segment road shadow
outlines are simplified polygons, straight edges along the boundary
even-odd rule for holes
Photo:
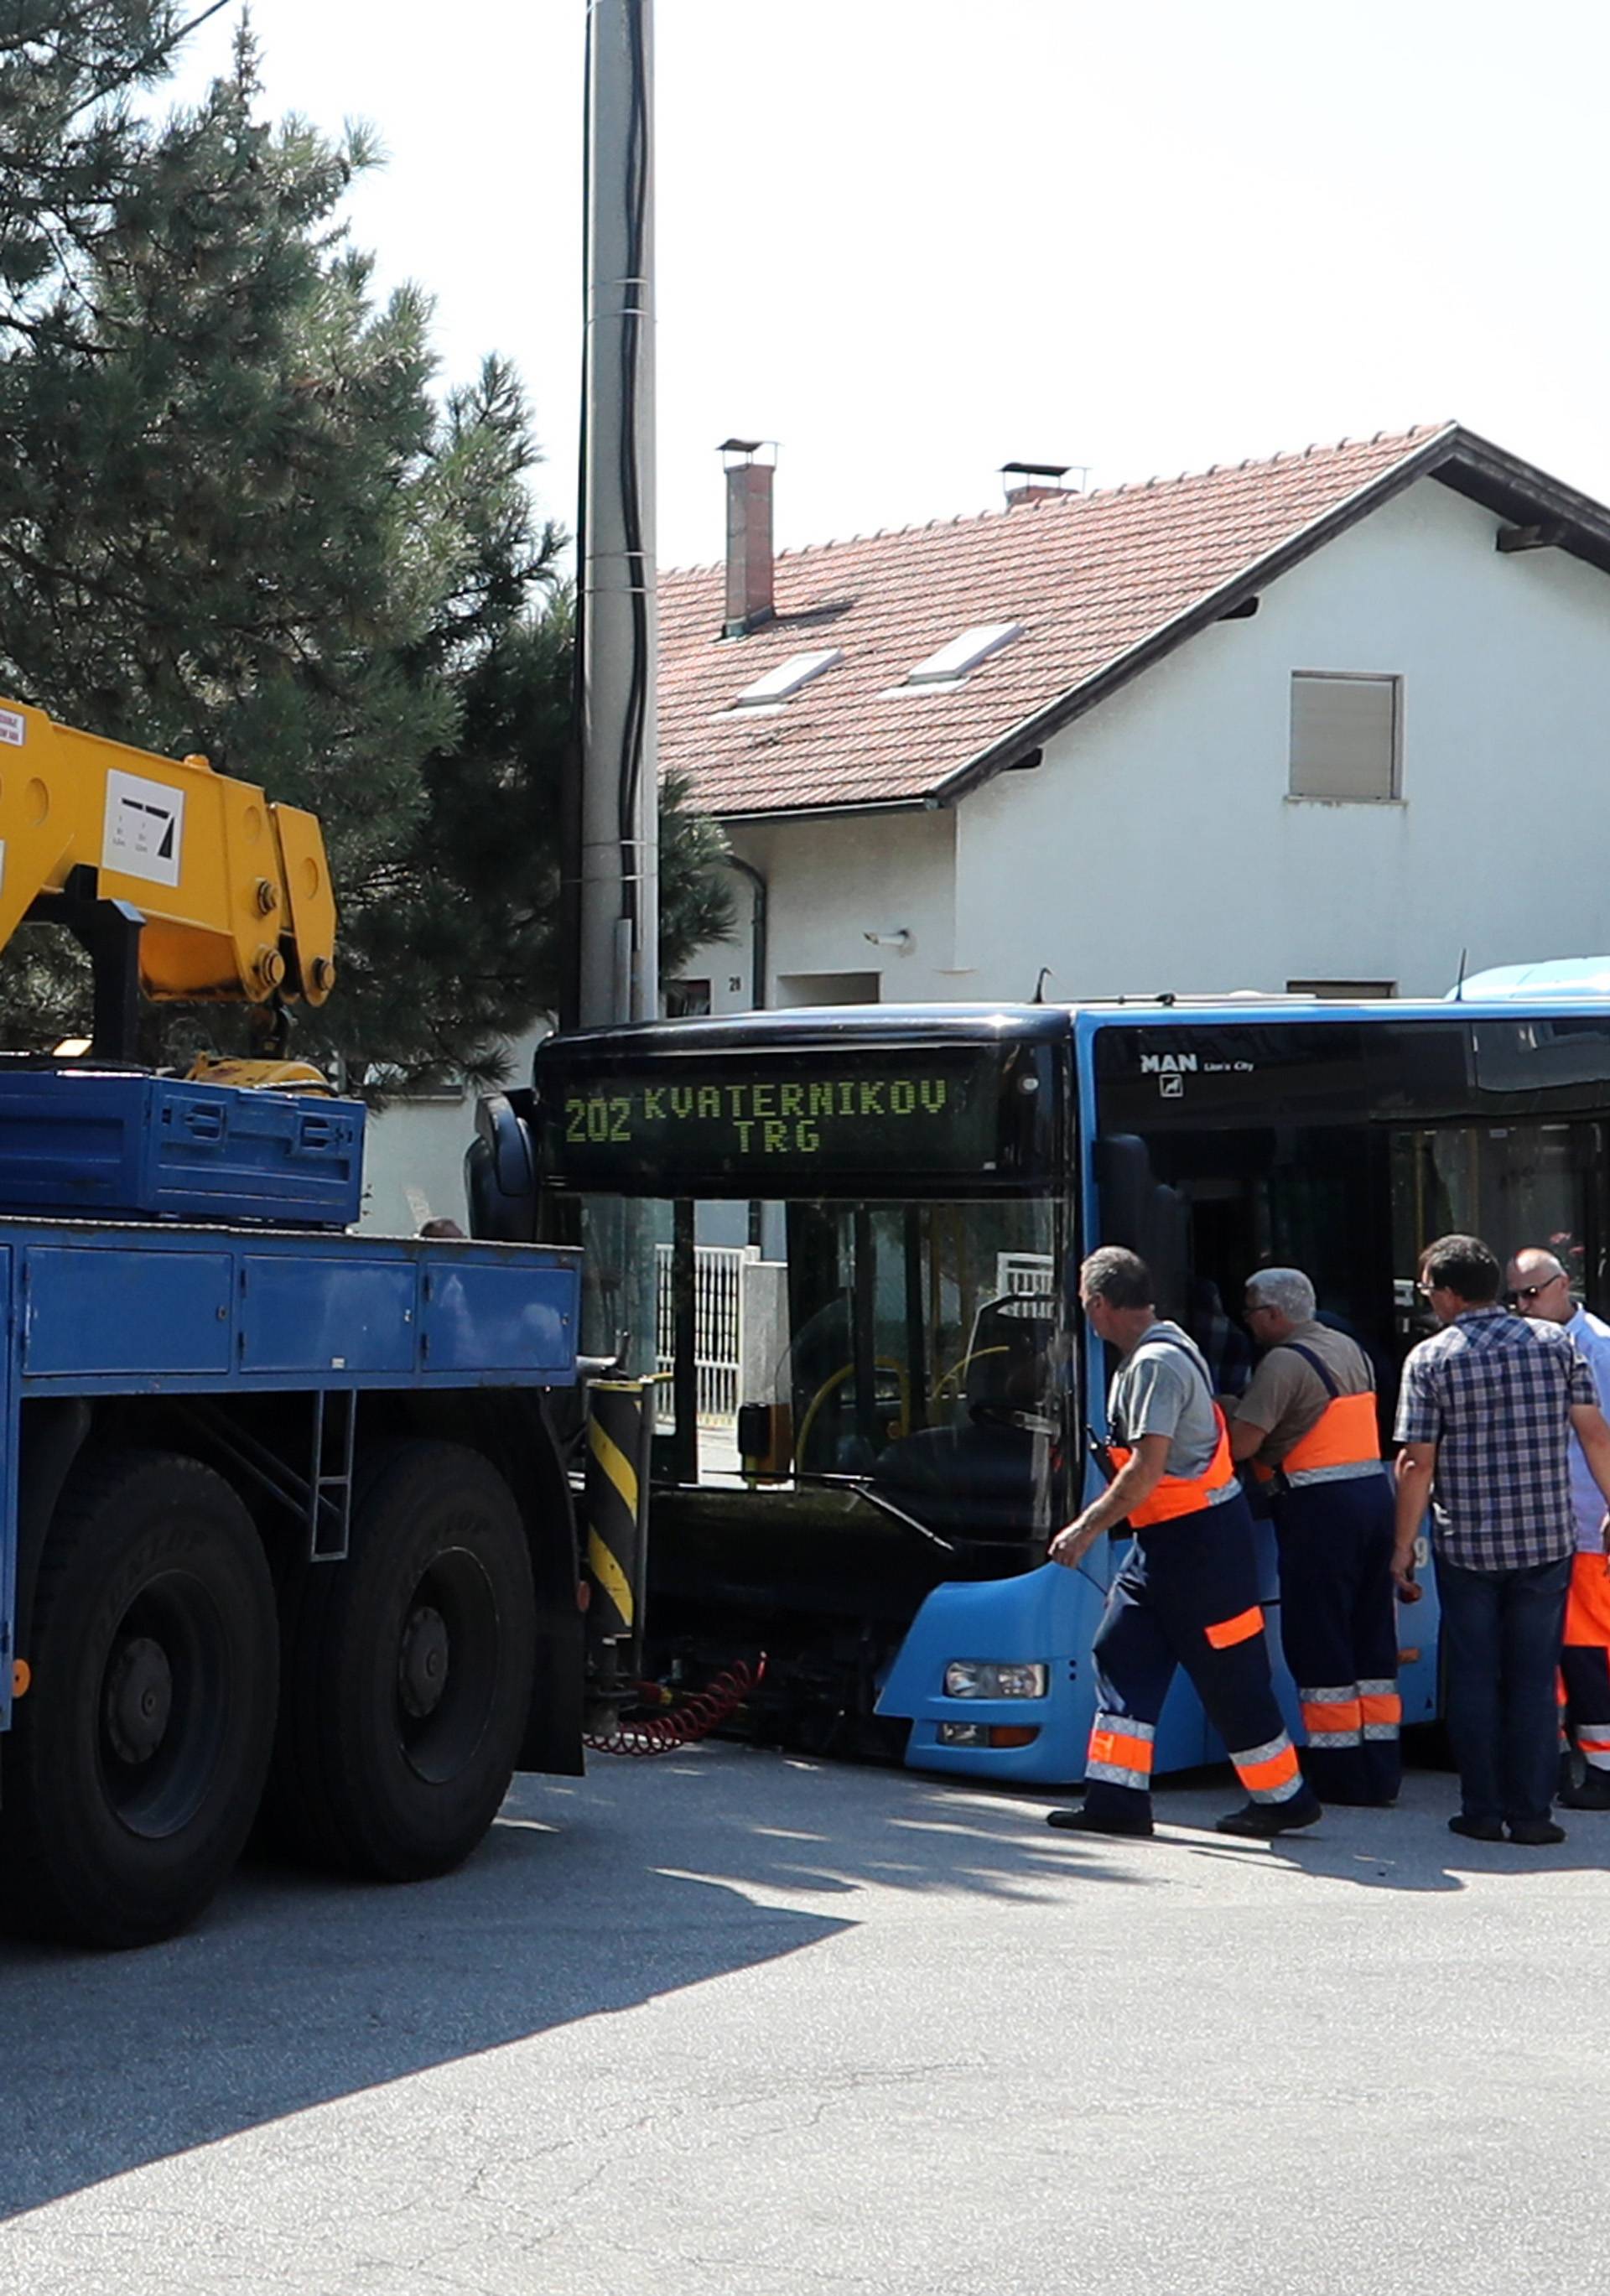
[[[1239,1798],[1228,1774],[1160,1791],[1154,1841],[1111,1841],[1046,1829],[1046,1797],[715,1744],[645,1763],[598,1759],[586,1781],[519,1780],[488,1842],[458,1874],[407,1890],[346,1884],[264,1864],[245,1867],[193,1933],[143,1953],[100,1956],[0,1942],[0,2219],[143,2166],[368,2089],[801,1953],[857,1925],[888,1891],[976,1900],[990,1921],[1020,1923],[1090,1886],[1179,1892],[1199,1909],[1204,1863],[1220,1866],[1231,1898],[1293,1890],[1292,1917],[1300,1921],[1314,1884],[1412,1892],[1460,1891],[1490,1875],[1524,1889],[1528,1874],[1605,1866],[1610,1817],[1573,1819],[1570,1841],[1551,1852],[1459,1841],[1445,1831],[1455,1784],[1440,1774],[1411,1774],[1394,1811],[1329,1810],[1318,1828],[1265,1846],[1214,1835],[1212,1819]]]
[[[1450,1834],[1446,1820],[1458,1807],[1458,1780],[1443,1773],[1407,1771],[1399,1803],[1391,1809],[1328,1807],[1316,1826],[1263,1844],[1215,1834],[1212,1816],[1235,1799],[1233,1792],[1193,1783],[1185,1790],[1165,1788],[1155,1797],[1159,1839],[1188,1849],[1195,1859],[1221,1860],[1249,1867],[1284,1868],[1306,1879],[1369,1890],[1416,1894],[1460,1893],[1479,1877],[1492,1876],[1524,1887],[1527,1875],[1577,1871],[1602,1874],[1610,1861],[1610,1814],[1557,1812],[1568,1839],[1549,1849],[1482,1842]]]
[[[895,1773],[850,1770],[731,1748],[709,1748],[649,1764],[600,1759],[586,1781],[520,1780],[482,1849],[456,1875],[405,1890],[342,1883],[264,1863],[246,1866],[193,1932],[143,1953],[97,1956],[0,1941],[0,2219],[123,2173],[360,2091],[802,1951],[854,1925],[846,1902],[868,1884],[1027,1900],[1067,1888],[1069,1864],[1010,1801],[970,1807],[943,1786]],[[1083,1876],[1146,1886],[1096,1845],[1080,1845]]]

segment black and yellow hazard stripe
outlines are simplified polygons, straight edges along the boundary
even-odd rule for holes
[[[652,1382],[640,1381],[599,1381],[588,1387],[587,1445],[584,1489],[586,1527],[585,1567],[594,1587],[588,1623],[593,1634],[604,1637],[634,1636],[639,1627],[637,1591],[641,1583],[646,1446]]]

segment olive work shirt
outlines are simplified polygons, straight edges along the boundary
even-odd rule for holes
[[[1230,1415],[1236,1421],[1269,1431],[1253,1456],[1260,1464],[1277,1466],[1316,1424],[1332,1399],[1315,1368],[1293,1351],[1297,1345],[1309,1349],[1330,1374],[1339,1395],[1375,1392],[1374,1371],[1360,1345],[1333,1327],[1310,1320],[1295,1326],[1288,1339],[1276,1343],[1262,1357],[1245,1393],[1234,1406]]]

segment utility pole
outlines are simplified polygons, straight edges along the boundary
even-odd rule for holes
[[[658,1018],[658,808],[654,422],[653,0],[587,0],[584,365],[579,546],[577,770],[565,796],[564,1025],[594,1027]],[[584,1240],[592,1273],[583,1345],[619,1357],[622,1371],[647,1379],[656,1366],[657,1258],[649,1206],[629,1196],[588,1206]]]
[[[574,809],[578,961],[574,1018],[584,1027],[658,1017],[658,787],[655,672],[656,661],[653,245],[653,0],[588,0],[586,303],[579,588],[580,791]]]

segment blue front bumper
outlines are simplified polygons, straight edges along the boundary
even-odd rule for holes
[[[943,1584],[928,1595],[908,1633],[878,1698],[879,1714],[912,1718],[906,1759],[910,1767],[1032,1785],[1065,1785],[1082,1778],[1095,1702],[1090,1646],[1106,1600],[1105,1587],[1086,1573],[1049,1563],[1010,1579]],[[953,1697],[943,1690],[947,1665],[963,1659],[1045,1664],[1048,1677],[1047,1695],[1040,1699]],[[941,1743],[941,1728],[945,1724],[1035,1730],[1031,1743],[1013,1746]],[[1175,1766],[1202,1759],[1198,1709],[1196,1751],[1175,1758]],[[1171,1697],[1166,1726],[1179,1702]]]
[[[1105,1604],[1105,1588],[1086,1571],[1047,1563],[1014,1578],[942,1584],[924,1599],[891,1666],[878,1699],[877,1713],[913,1722],[904,1760],[911,1767],[1031,1786],[1064,1786],[1082,1780],[1096,1699],[1090,1647]],[[1161,1775],[1224,1759],[1224,1749],[1182,1671],[1171,1687],[1156,1737],[1156,1771]],[[1435,1600],[1428,1587],[1426,1599],[1400,1620],[1414,1653],[1401,1663],[1400,1686],[1406,1726],[1435,1717]],[[957,1660],[1045,1664],[1048,1673],[1047,1693],[1041,1699],[957,1698],[944,1693],[945,1669]],[[1275,1685],[1289,1727],[1299,1736],[1294,1689],[1279,1649],[1272,1538],[1266,1536],[1269,1651]],[[1031,1743],[1008,1746],[941,1743],[941,1726],[946,1724],[1036,1731]]]

